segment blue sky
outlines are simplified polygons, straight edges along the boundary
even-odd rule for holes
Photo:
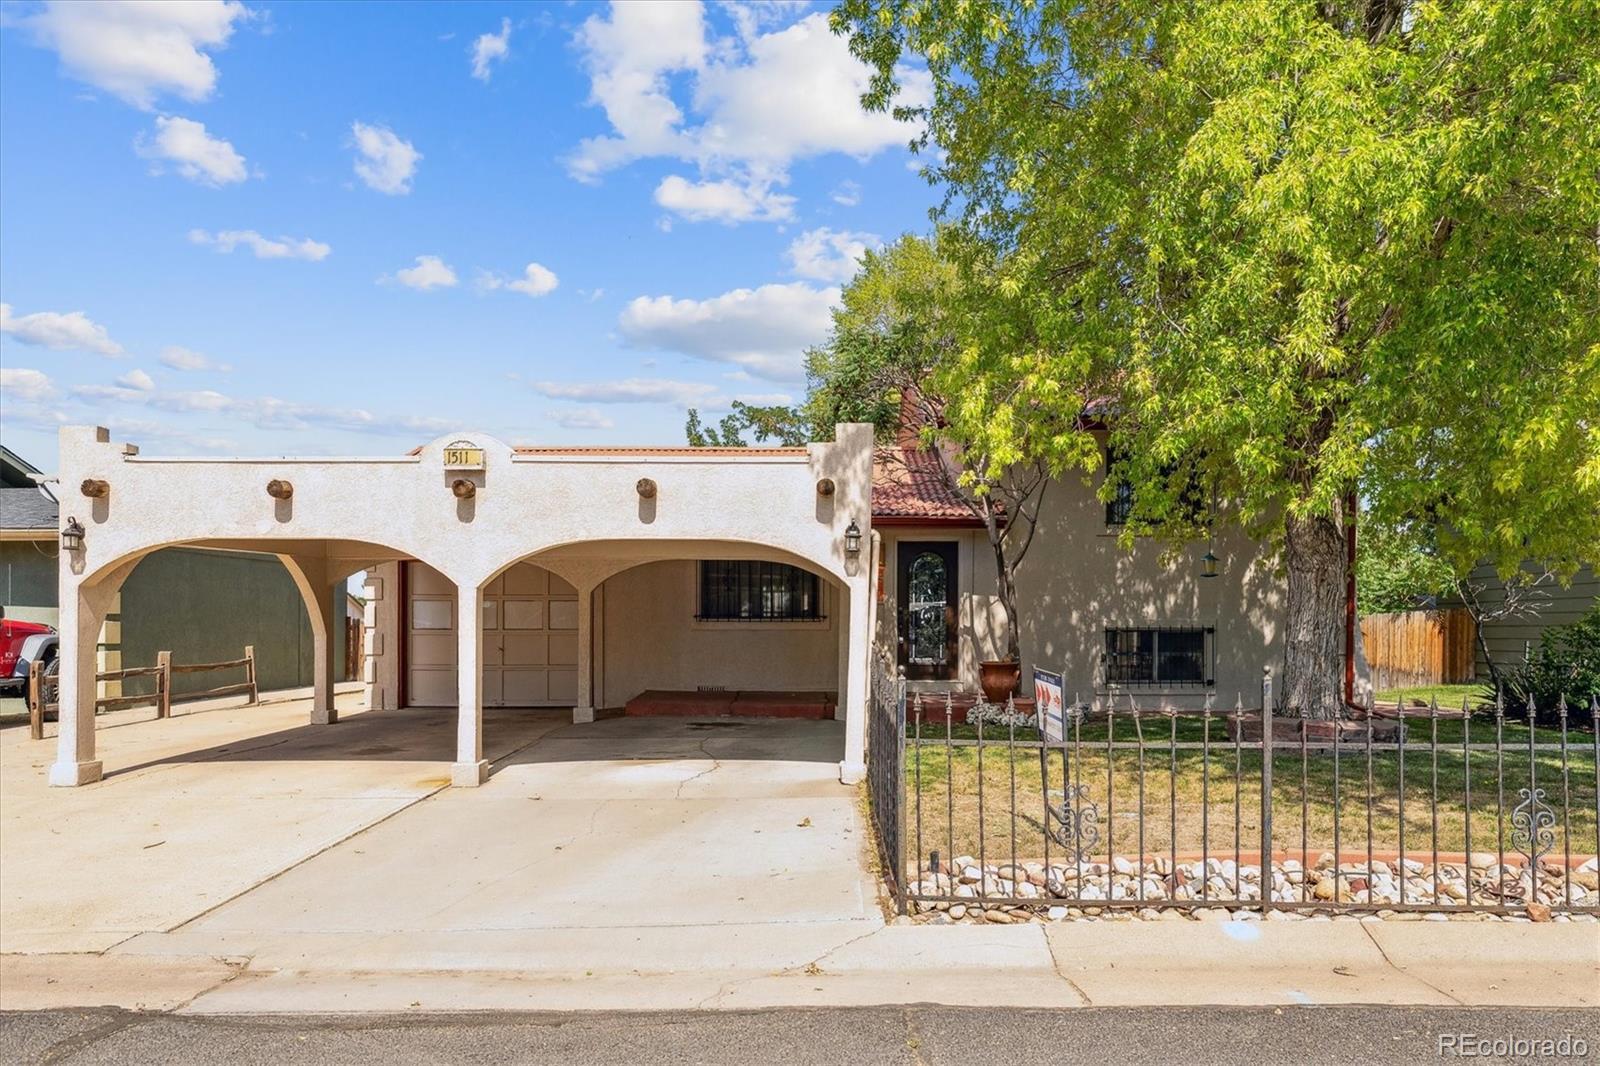
[[[807,4],[246,4],[194,1],[170,5],[0,3],[0,440],[47,469],[55,460],[55,425],[97,423],[152,453],[392,454],[451,429],[480,429],[514,442],[680,443],[686,405],[717,411],[737,397],[770,402],[802,396],[801,351],[825,335],[828,309],[862,249],[907,230],[924,231],[934,197],[905,146],[914,131],[855,103],[867,75],[826,27],[826,8]],[[906,72],[913,99],[924,79]]]

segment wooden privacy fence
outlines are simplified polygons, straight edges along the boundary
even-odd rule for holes
[[[1475,628],[1470,612],[1462,608],[1440,610],[1423,610],[1366,615],[1360,622],[1363,645],[1376,690],[1469,682],[1475,677]]]
[[[170,650],[158,652],[156,665],[97,672],[95,682],[118,682],[147,676],[154,679],[154,691],[148,693],[100,698],[95,701],[95,714],[152,703],[157,711],[157,718],[167,718],[171,715],[172,675],[244,668],[244,680],[185,695],[185,699],[201,699],[248,693],[248,705],[259,702],[254,646],[245,646],[243,657],[217,663],[173,664]],[[31,738],[43,739],[43,723],[46,712],[58,710],[58,696],[55,677],[45,675],[42,663],[35,661],[30,666],[27,693]]]

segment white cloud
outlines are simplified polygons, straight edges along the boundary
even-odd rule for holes
[[[861,202],[862,188],[858,182],[847,180],[842,182],[831,192],[830,197],[835,203],[848,207],[856,206]]]
[[[791,244],[786,253],[794,273],[800,276],[828,282],[843,283],[853,276],[867,251],[881,248],[883,243],[881,238],[875,234],[849,231],[834,231],[827,226],[802,233]]]
[[[626,343],[637,348],[669,350],[704,359],[737,365],[762,378],[793,381],[803,377],[803,351],[825,339],[831,323],[830,309],[840,298],[838,288],[816,288],[801,281],[785,285],[771,284],[754,289],[737,289],[706,300],[674,299],[670,296],[638,297],[629,303],[618,320],[619,332]]]
[[[772,192],[767,185],[753,182],[741,183],[729,180],[692,182],[678,175],[668,175],[655,190],[655,200],[661,206],[691,221],[717,221],[730,224],[752,221],[782,221],[793,218],[794,197]]]
[[[664,403],[682,406],[704,403],[719,392],[715,385],[666,379],[631,378],[613,381],[593,382],[563,382],[543,381],[530,383],[533,390],[549,398],[590,403]]]
[[[55,50],[69,75],[113,94],[139,108],[150,110],[159,94],[172,93],[193,102],[207,99],[214,90],[218,74],[208,51],[223,48],[237,23],[251,16],[243,4],[221,0],[188,0],[180,3],[122,2],[118,0],[52,0],[34,15],[21,20],[44,46]]]
[[[204,354],[184,347],[174,345],[163,348],[158,357],[159,361],[169,368],[181,371],[229,371],[231,367],[216,362]]]
[[[140,369],[134,369],[116,379],[116,384],[125,388],[148,392],[155,389],[155,383],[148,373]]]
[[[400,138],[386,127],[367,125],[358,121],[352,124],[353,143],[360,156],[354,162],[355,172],[371,189],[391,195],[409,194],[417,164],[423,157],[411,143]]]
[[[487,83],[492,73],[492,64],[498,61],[503,61],[509,54],[509,38],[511,30],[510,18],[502,18],[499,34],[485,33],[476,38],[471,50],[472,60],[472,76]]]
[[[414,267],[397,270],[392,279],[408,287],[424,291],[440,287],[454,287],[459,281],[453,269],[436,256],[430,255],[418,255]],[[387,276],[379,281],[389,280]]]
[[[448,419],[423,416],[380,416],[359,408],[300,403],[272,397],[237,398],[212,390],[185,390],[165,392],[158,389],[143,389],[120,384],[79,386],[70,391],[81,402],[123,404],[173,415],[216,416],[270,430],[302,430],[318,428],[348,431],[399,434],[439,433],[453,425]]]
[[[141,134],[135,141],[136,150],[146,158],[173,163],[180,174],[189,180],[215,187],[244,181],[249,176],[245,160],[228,141],[209,135],[203,123],[176,116],[158,116],[155,121],[156,128],[153,137]]]
[[[239,449],[236,442],[230,438],[215,436],[204,433],[193,433],[167,422],[111,417],[98,419],[117,439],[146,441],[151,440],[159,441],[169,447],[175,445],[191,451],[218,453],[237,453]]]
[[[579,408],[565,411],[553,411],[548,414],[551,420],[564,427],[572,429],[584,429],[601,430],[614,428],[615,424],[611,418],[592,408]]]
[[[0,367],[0,393],[4,393],[10,400],[36,403],[47,401],[58,395],[58,391],[47,375],[37,369],[6,367]]]
[[[123,354],[123,347],[111,339],[104,327],[91,321],[82,310],[64,313],[46,311],[15,317],[9,304],[0,303],[0,333],[11,335],[23,343],[58,350],[80,349],[115,358]]]
[[[724,202],[741,188],[751,200],[769,199],[765,209],[701,210],[687,217],[728,222],[790,218],[790,208],[771,202],[771,187],[785,185],[789,166],[797,160],[838,151],[863,160],[890,146],[907,144],[918,131],[888,114],[864,111],[858,100],[870,81],[869,69],[849,53],[847,41],[829,31],[826,14],[812,13],[785,27],[763,32],[775,13],[734,10],[738,33],[732,38],[710,39],[701,3],[618,4],[586,20],[575,37],[591,80],[591,102],[603,107],[611,132],[583,140],[568,160],[569,171],[579,180],[592,181],[607,171],[641,158],[666,157],[694,164],[701,170],[700,187],[728,185],[716,191]],[[924,71],[901,70],[902,104],[926,103],[932,84]],[[664,181],[656,195],[683,198],[694,186],[680,177],[670,190]],[[693,113],[686,116],[674,98],[676,80]]]
[[[743,60],[713,64],[700,76],[695,91],[697,108],[709,116],[700,134],[701,150],[709,156],[785,165],[792,160],[836,151],[865,159],[888,147],[908,144],[916,130],[886,113],[865,111],[859,102],[872,76],[866,66],[850,54],[847,39],[830,31],[826,14],[816,12],[781,30],[752,39]],[[902,103],[927,102],[932,83],[924,72],[901,70]]]
[[[702,6],[698,3],[626,3],[612,6],[608,17],[593,15],[582,24],[575,38],[591,80],[590,102],[603,107],[614,134],[584,140],[568,164],[573,174],[581,180],[592,180],[607,170],[642,157],[690,153],[692,141],[678,128],[684,117],[671,96],[668,74],[701,68],[708,52]]]
[[[213,246],[220,252],[229,253],[241,245],[251,249],[257,259],[274,259],[287,258],[319,261],[331,254],[331,245],[308,238],[295,238],[284,236],[272,240],[253,230],[239,230],[219,231],[213,234],[201,229],[191,229],[187,237],[192,243]]]
[[[556,289],[559,283],[556,274],[536,261],[525,266],[522,277],[515,279],[508,279],[486,272],[480,275],[478,283],[481,288],[489,290],[504,289],[523,293],[534,298],[546,295]]]

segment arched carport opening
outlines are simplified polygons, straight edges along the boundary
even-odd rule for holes
[[[337,722],[336,684],[346,677],[345,588],[350,575],[408,555],[397,547],[364,541],[325,539],[200,538],[147,545],[84,573],[73,572],[60,604],[61,659],[58,753],[50,774],[53,783],[80,784],[99,779],[102,772],[95,744],[98,653],[108,619],[116,620],[119,596],[127,581],[144,564],[175,548],[255,558],[280,566],[297,593],[304,620],[296,626],[309,634],[312,694],[307,721],[313,725]],[[256,610],[248,588],[225,588],[210,582],[200,595],[185,598],[194,615],[187,622],[196,627],[235,627]]]
[[[865,640],[864,624],[855,627],[849,584],[828,565],[770,545],[738,540],[612,540],[576,542],[540,549],[507,561],[471,588],[449,590],[420,563],[396,571],[404,585],[405,633],[397,635],[408,659],[397,668],[408,704],[454,705],[458,713],[458,754],[453,776],[458,784],[478,783],[488,777],[483,752],[485,710],[503,721],[514,711],[569,713],[574,724],[628,711],[630,702],[649,691],[756,693],[796,700],[766,699],[759,713],[846,719],[853,645]],[[716,612],[707,610],[708,564],[765,583],[745,586]],[[420,632],[415,620],[428,616],[449,633]],[[749,617],[749,605],[764,603],[779,616]],[[453,695],[442,682],[446,670],[453,671],[458,685]],[[752,707],[749,702],[716,713],[740,714]],[[850,763],[848,736],[839,761]]]

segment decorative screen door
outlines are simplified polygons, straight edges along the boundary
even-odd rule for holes
[[[915,680],[953,680],[958,676],[959,656],[957,545],[953,542],[902,542],[898,545],[897,586],[899,637],[898,661],[907,678]]]

